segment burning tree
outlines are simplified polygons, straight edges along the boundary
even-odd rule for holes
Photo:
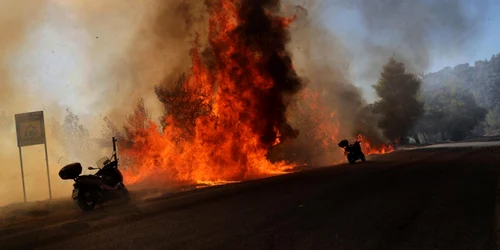
[[[189,182],[238,181],[283,173],[293,167],[291,163],[302,157],[287,155],[283,157],[272,155],[274,148],[280,150],[280,146],[297,137],[299,133],[287,119],[287,113],[304,84],[295,71],[286,45],[289,40],[288,27],[294,19],[277,15],[281,6],[280,1],[262,0],[219,0],[210,2],[208,48],[201,48],[197,37],[191,52],[192,64],[190,72],[180,75],[175,83],[163,82],[155,87],[155,94],[165,109],[159,124],[152,122],[143,102],[139,102],[133,115],[129,117],[121,143],[121,158],[131,159],[129,168],[123,173],[129,183],[151,180]],[[319,147],[339,153],[340,149],[336,145],[338,130],[335,113],[330,110],[323,110],[321,105],[311,102],[296,109],[305,115],[296,122],[302,119],[311,125],[304,139],[313,138],[321,142]],[[316,94],[305,90],[302,94],[311,99],[315,98]],[[321,110],[317,115],[309,115],[314,110]]]
[[[301,81],[293,69],[290,57],[285,48],[289,35],[287,29],[293,18],[286,18],[275,15],[273,10],[279,10],[279,1],[222,0],[212,4],[209,23],[209,42],[212,61],[210,67],[203,63],[197,42],[192,51],[192,67],[189,75],[181,75],[174,86],[158,85],[154,90],[165,108],[165,114],[162,118],[162,128],[151,122],[146,127],[134,126],[134,131],[128,130],[127,134],[132,143],[124,147],[122,153],[135,159],[135,167],[129,172],[125,172],[129,181],[134,182],[155,175],[159,175],[170,180],[189,181],[224,180],[242,180],[282,172],[287,166],[286,162],[271,163],[266,157],[269,148],[285,140],[296,136],[298,132],[291,127],[286,118],[286,111],[291,97],[303,87]]]
[[[210,115],[211,107],[210,103],[205,102],[209,97],[203,89],[193,89],[191,90],[184,87],[187,80],[187,76],[183,73],[178,78],[173,87],[168,86],[168,83],[155,86],[155,92],[158,98],[163,105],[165,110],[165,114],[160,120],[163,129],[165,129],[169,126],[175,126],[184,130],[181,135],[187,138],[191,138],[195,136],[196,122],[197,119],[203,116]],[[170,119],[174,117],[176,119]]]

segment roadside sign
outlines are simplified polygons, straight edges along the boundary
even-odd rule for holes
[[[15,115],[15,118],[17,134],[18,147],[30,146],[32,145],[45,144],[46,140],[45,131],[44,116],[43,111],[38,111],[36,112],[24,113]]]
[[[35,145],[44,144],[45,148],[45,153],[49,194],[50,199],[52,199],[49,168],[47,146],[45,131],[44,116],[43,111],[32,112],[19,114],[15,114],[16,129],[17,135],[17,139],[19,151],[21,172],[23,189],[24,197],[24,202],[26,202],[26,193],[24,177],[22,150],[21,149],[22,147]]]

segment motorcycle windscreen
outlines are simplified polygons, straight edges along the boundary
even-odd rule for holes
[[[102,158],[96,161],[96,166],[99,168],[103,167],[105,165],[104,163],[110,159],[107,157],[102,157]]]

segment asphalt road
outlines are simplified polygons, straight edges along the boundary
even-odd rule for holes
[[[82,234],[78,234],[36,244],[37,249],[265,249],[472,249],[496,249],[495,218],[495,192],[500,165],[500,143],[476,144],[404,151],[369,159],[368,163],[323,168],[267,179],[226,186],[191,197],[192,203],[172,209],[168,200],[149,205],[164,212],[122,221],[104,229]],[[22,249],[33,249],[35,245],[22,246],[22,242],[18,242]],[[225,192],[220,195],[209,195],[213,192]]]

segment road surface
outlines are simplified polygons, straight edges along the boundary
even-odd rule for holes
[[[345,165],[311,170],[273,178],[229,185],[187,195],[183,199],[190,201],[174,208],[174,201],[167,199],[154,202],[146,206],[159,212],[148,214],[138,214],[132,219],[123,220],[99,230],[76,230],[63,236],[31,243],[21,241],[0,244],[0,249],[18,248],[23,249],[262,249],[477,249],[485,250],[496,249],[495,216],[495,193],[500,165],[500,144],[488,142],[425,148],[399,152],[382,156],[373,157],[365,164]],[[112,210],[107,212],[112,217]]]

